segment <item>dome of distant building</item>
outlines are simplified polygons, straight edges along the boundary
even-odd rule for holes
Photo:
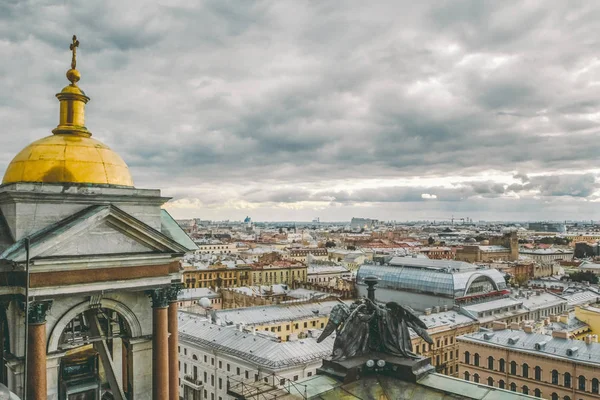
[[[52,131],[53,135],[43,138],[32,143],[19,152],[10,163],[3,177],[2,184],[6,184],[22,182],[61,183],[122,186],[133,187],[133,181],[127,165],[120,156],[103,143],[91,138],[92,134],[85,126],[85,106],[90,99],[77,85],[80,75],[76,68],[73,60],[72,68],[67,72],[67,78],[72,82],[56,95],[60,103],[60,114],[59,125]]]
[[[468,243],[473,244],[478,242],[473,238],[471,236],[469,239],[468,237],[465,241],[465,243]]]

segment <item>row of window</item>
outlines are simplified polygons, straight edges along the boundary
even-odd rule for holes
[[[573,383],[573,376],[568,372],[564,372],[562,382],[560,382],[560,373],[555,369],[551,371],[551,383],[554,385],[561,385],[567,388],[571,388]],[[587,380],[585,376],[581,375],[577,379],[577,386],[578,390],[585,391],[587,390]],[[591,381],[590,393],[599,394],[600,386],[600,382],[597,378],[593,378]],[[537,365],[533,370],[533,379],[540,381],[543,381],[543,376],[542,369]],[[526,363],[521,364],[521,376],[524,378],[530,378],[530,366]],[[515,361],[511,361],[509,374],[519,376],[518,371],[518,365]],[[487,360],[487,369],[493,371],[495,370],[495,359],[490,355]],[[506,361],[502,358],[498,360],[498,367],[497,371],[502,372],[506,372]],[[480,355],[476,352],[473,356],[473,366],[480,366]],[[471,364],[471,356],[468,350],[465,354],[465,364]]]
[[[541,399],[542,395],[541,389],[537,388],[531,391],[526,384],[521,387],[521,392],[526,395],[532,395]],[[503,389],[507,389],[504,380],[498,380],[498,388]],[[517,386],[515,383],[511,383],[508,388],[512,391],[517,392]],[[561,400],[558,394],[554,392],[551,395],[551,400]],[[478,374],[473,374],[473,382],[478,383],[480,382],[480,378]],[[494,386],[494,379],[489,376],[487,384],[490,386]],[[470,376],[469,372],[464,372],[464,380],[470,380]],[[561,399],[564,400],[571,400],[570,396],[566,395]]]

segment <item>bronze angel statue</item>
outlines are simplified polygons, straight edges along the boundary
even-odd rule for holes
[[[349,307],[343,303],[336,305],[331,311],[329,322],[316,342],[320,342],[336,331],[332,360],[341,360],[373,352],[381,352],[407,358],[418,358],[416,354],[412,352],[412,346],[409,328],[413,330],[428,343],[434,343],[426,331],[426,325],[418,318],[410,307],[404,307],[394,302],[388,302],[384,306],[371,301],[367,297],[354,302]]]

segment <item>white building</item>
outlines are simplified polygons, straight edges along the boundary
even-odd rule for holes
[[[519,250],[519,254],[540,263],[546,264],[551,263],[557,261],[565,260],[569,260],[573,259],[574,250],[566,249],[553,248],[543,249],[525,249],[523,248]]]
[[[250,389],[264,381],[272,385],[283,386],[316,374],[316,369],[322,365],[322,359],[330,354],[333,347],[333,341],[331,337],[318,344],[314,338],[283,342],[277,342],[263,336],[259,333],[245,332],[235,325],[223,326],[211,323],[201,316],[180,311],[179,321],[180,389],[185,399],[206,399],[215,400],[234,399],[226,393],[228,385],[238,385],[242,383]]]

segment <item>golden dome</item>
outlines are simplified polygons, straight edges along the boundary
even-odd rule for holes
[[[16,155],[9,165],[5,173],[2,184],[21,182],[70,183],[102,184],[124,186],[134,186],[128,167],[120,156],[102,143],[89,137],[65,134],[55,134],[33,142]]]
[[[121,157],[104,144],[91,138],[91,134],[84,125],[85,119],[85,104],[90,100],[77,85],[80,78],[79,72],[75,68],[76,64],[75,55],[79,43],[74,35],[71,47],[73,54],[71,67],[66,76],[72,82],[56,95],[60,102],[60,118],[59,125],[51,132],[55,134],[33,142],[16,155],[9,165],[2,180],[2,184],[22,182],[64,183],[113,185],[120,186],[133,186],[133,181],[127,166]]]

